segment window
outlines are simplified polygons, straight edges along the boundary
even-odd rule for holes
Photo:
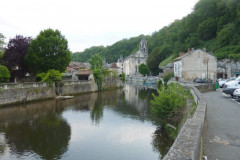
[[[140,64],[140,59],[138,59],[138,64]]]

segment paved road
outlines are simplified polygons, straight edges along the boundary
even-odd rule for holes
[[[207,155],[208,160],[240,160],[240,104],[234,101],[230,98],[223,95],[221,89],[219,89],[215,92],[209,92],[203,94],[207,102],[207,128],[205,144],[205,155]]]

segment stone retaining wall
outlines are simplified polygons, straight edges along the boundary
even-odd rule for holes
[[[97,86],[94,81],[95,80],[92,80],[88,81],[64,81],[62,87],[56,87],[53,85],[49,85],[46,83],[37,82],[31,83],[22,83],[16,84],[12,83],[6,84],[0,84],[0,105],[2,105],[18,103],[30,101],[37,100],[52,98],[56,97],[56,95],[69,95],[80,94],[90,92],[94,92],[98,91]],[[118,80],[110,79],[106,79],[104,83],[103,84],[103,89],[105,90],[120,87],[122,86],[122,82]]]
[[[190,87],[196,103],[197,103],[197,108],[193,117],[188,119],[187,120],[176,138],[174,143],[167,154],[164,158],[164,160],[197,160],[201,159],[204,140],[205,130],[205,121],[207,108],[207,104],[205,100],[199,90],[195,87]]]
[[[55,97],[55,88],[53,85],[49,85],[46,83],[34,82],[36,83],[30,83],[12,84],[1,84],[0,87],[0,105],[10,104],[23,102],[36,100],[41,99],[51,98]]]

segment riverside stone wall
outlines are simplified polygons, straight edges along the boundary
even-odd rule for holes
[[[63,86],[59,87],[55,87],[54,85],[49,85],[46,83],[37,82],[31,83],[11,84],[13,83],[5,84],[0,84],[0,105],[2,105],[18,103],[37,100],[53,98],[57,96],[58,95],[70,95],[79,94],[98,91],[97,85],[95,84],[94,80],[89,80],[91,81],[65,81],[63,82]],[[106,79],[103,84],[103,90],[105,90],[120,87],[123,85],[121,81],[112,79]]]
[[[206,118],[207,104],[205,100],[199,90],[195,87],[190,87],[196,103],[197,103],[197,108],[193,117],[188,119],[187,120],[181,130],[176,139],[174,143],[167,154],[164,158],[164,160],[171,160],[175,159],[184,160],[197,160],[201,159],[202,154],[202,150],[205,136],[205,124]]]
[[[47,83],[43,83],[35,82],[34,83],[30,83],[12,84],[1,84],[0,87],[0,105],[10,104],[36,100],[42,99],[51,98],[55,97],[55,87],[52,85],[48,85]]]

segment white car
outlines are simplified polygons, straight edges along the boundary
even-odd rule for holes
[[[222,80],[220,81],[219,82],[219,87],[222,88],[224,84],[225,84],[227,80]]]
[[[224,86],[222,87],[225,88],[231,88],[229,87],[233,88],[233,87],[238,85],[239,83],[240,85],[239,81],[240,83],[240,77],[239,75],[236,79],[228,82],[225,82]]]
[[[233,93],[233,97],[235,97],[240,98],[240,88],[238,89],[236,89]]]

